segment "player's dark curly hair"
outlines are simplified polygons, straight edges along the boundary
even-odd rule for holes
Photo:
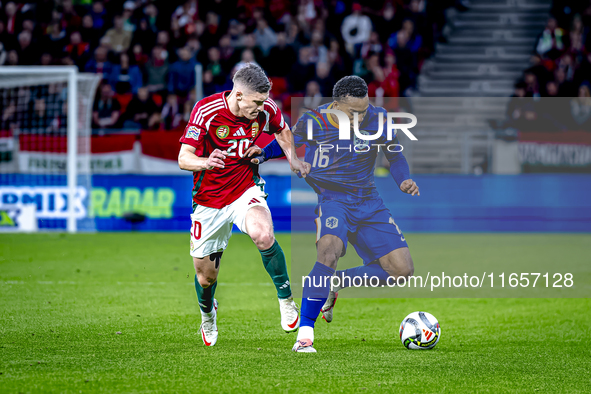
[[[368,88],[366,82],[362,78],[353,75],[344,77],[338,81],[335,85],[333,89],[333,99],[336,101],[341,101],[347,97],[364,98],[368,93]]]
[[[271,83],[264,71],[261,67],[253,63],[248,63],[238,70],[233,77],[234,84],[240,84],[256,93],[266,93],[270,91],[271,87]]]

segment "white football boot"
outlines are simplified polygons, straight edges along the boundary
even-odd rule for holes
[[[316,349],[313,347],[314,337],[314,328],[309,326],[302,326],[299,331],[297,339],[291,351],[297,352],[304,353],[317,353]]]
[[[294,301],[291,295],[288,299],[279,299],[281,318],[281,325],[283,329],[286,333],[297,331],[299,327],[300,321],[299,313],[299,309],[297,305]]]
[[[306,353],[317,353],[316,349],[314,349],[312,340],[308,339],[303,339],[296,341],[296,342],[291,350],[295,352]]]
[[[334,307],[336,303],[338,297],[338,289],[340,288],[334,288],[337,289],[336,291],[331,290],[324,305],[321,310],[323,319],[328,323],[330,323],[333,319],[333,315]]]
[[[218,302],[214,298],[214,307],[210,313],[206,313],[201,310],[202,318],[202,322],[200,328],[201,335],[205,346],[213,346],[216,344],[218,336],[217,321],[217,316]]]

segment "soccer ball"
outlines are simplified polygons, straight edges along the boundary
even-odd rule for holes
[[[429,313],[425,312],[414,312],[405,317],[401,324],[399,333],[401,342],[406,348],[414,350],[419,349],[431,349],[438,343],[441,333],[440,325],[435,317]]]

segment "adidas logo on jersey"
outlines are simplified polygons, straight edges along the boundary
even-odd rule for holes
[[[242,126],[239,129],[234,132],[233,136],[236,137],[246,136],[246,133]]]

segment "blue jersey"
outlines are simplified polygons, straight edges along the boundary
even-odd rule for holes
[[[383,151],[389,162],[393,164],[403,159],[406,166],[406,160],[401,152],[401,147],[396,137],[391,140],[387,139],[387,129],[385,124],[387,117],[386,110],[370,104],[366,114],[358,129],[361,134],[374,135],[382,127],[382,135],[376,140],[365,140],[357,137],[351,128],[351,140],[339,140],[339,125],[333,121],[333,117],[328,114],[320,114],[321,109],[331,109],[333,103],[320,106],[314,111],[308,111],[301,116],[293,130],[295,145],[300,148],[303,144],[306,148],[305,161],[312,165],[311,170],[306,180],[320,196],[331,192],[338,192],[361,198],[378,196],[374,179],[374,168],[379,151]],[[311,120],[312,130],[312,139],[308,139],[308,120]],[[383,114],[381,126],[379,113]]]

